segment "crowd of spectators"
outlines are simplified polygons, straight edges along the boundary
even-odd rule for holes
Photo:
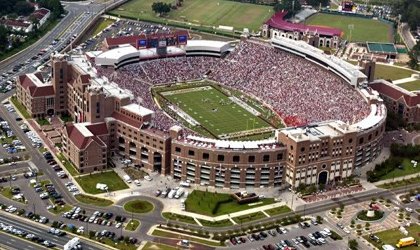
[[[264,44],[252,41],[246,41],[238,44],[235,50],[224,59],[209,57],[177,57],[146,61],[125,66],[115,71],[111,69],[98,69],[98,74],[106,76],[123,88],[129,89],[142,100],[142,105],[156,112],[155,126],[165,131],[175,123],[160,110],[153,101],[150,88],[157,84],[181,82],[202,79],[206,77],[229,87],[254,95],[268,105],[279,114],[288,126],[296,126],[328,120],[339,120],[352,123],[359,121],[369,114],[369,107],[359,92],[334,74],[302,58]]]

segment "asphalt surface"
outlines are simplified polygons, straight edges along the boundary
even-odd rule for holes
[[[32,233],[49,241],[53,243],[58,247],[62,249],[65,244],[71,239],[74,238],[70,235],[66,235],[61,237],[50,234],[48,232],[49,227],[34,222],[28,223],[23,223],[18,219],[3,212],[0,212],[0,222],[5,224],[10,225],[18,229],[23,230],[27,232]],[[82,245],[85,249],[94,250],[105,249],[102,247],[97,245],[96,243],[82,239],[81,238]],[[12,241],[9,234],[9,240],[15,244],[19,241],[18,244],[22,244],[23,248],[18,249],[26,249],[26,245],[28,245],[28,241],[19,238],[13,237],[16,241]]]

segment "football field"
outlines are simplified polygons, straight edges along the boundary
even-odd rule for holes
[[[393,42],[393,38],[392,29],[391,25],[385,23],[380,21],[366,18],[350,16],[320,13],[314,15],[307,19],[305,23],[309,25],[316,25],[332,27],[339,28],[344,32],[343,38],[352,42],[364,42],[368,41],[373,42]],[[352,28],[351,33],[349,28]]]
[[[253,134],[270,132],[272,129],[271,125],[256,115],[254,110],[245,104],[239,104],[238,101],[234,101],[223,93],[211,86],[202,86],[163,92],[159,94],[169,101],[174,106],[175,112],[186,120],[190,119],[199,124],[195,126],[201,126],[213,135],[218,138],[226,139],[252,135]]]
[[[267,6],[224,0],[184,0],[183,5],[175,10],[171,10],[168,15],[162,18],[156,16],[151,7],[154,0],[132,0],[111,11],[111,14],[125,16],[134,19],[166,23],[165,19],[172,20],[186,24],[189,23],[210,26],[231,26],[238,29],[248,28],[257,32],[260,26],[274,14],[272,6]],[[163,2],[175,4],[173,0],[160,0]]]

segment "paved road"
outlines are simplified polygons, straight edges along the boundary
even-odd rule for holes
[[[20,238],[15,238],[6,233],[2,231],[0,231],[0,249],[17,250],[39,250],[46,249],[35,243],[24,240]]]
[[[416,42],[412,35],[411,36],[409,25],[406,23],[402,23],[400,28],[402,37],[405,42],[405,43],[410,50],[415,46]]]

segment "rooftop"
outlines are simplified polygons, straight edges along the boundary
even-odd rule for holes
[[[130,112],[138,115],[142,117],[149,115],[155,114],[154,113],[154,111],[150,110],[135,103],[131,103],[131,104],[124,106],[120,107]]]

